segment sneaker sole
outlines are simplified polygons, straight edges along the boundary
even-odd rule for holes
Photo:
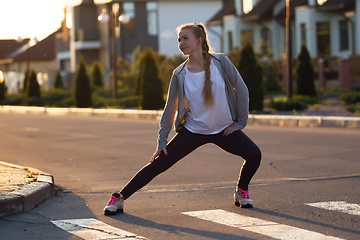
[[[240,202],[235,202],[235,206],[243,208],[252,208],[253,206],[253,205],[249,203],[245,205],[241,205]]]
[[[123,213],[123,209],[119,209],[115,212],[112,212],[108,210],[104,211],[104,215],[115,215],[121,213]]]

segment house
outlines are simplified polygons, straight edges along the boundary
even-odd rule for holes
[[[91,0],[83,0],[79,5],[70,5],[66,6],[65,22],[69,23],[69,29],[65,28],[62,32],[62,36],[57,39],[58,52],[57,53],[57,64],[61,70],[67,86],[72,86],[74,72],[81,56],[83,56],[87,65],[91,65],[94,60],[100,61],[104,68],[106,73],[104,78],[105,86],[109,86],[111,81],[110,76],[114,63],[114,58],[120,57],[131,60],[133,51],[138,45],[142,47],[149,46],[154,50],[166,55],[170,55],[179,54],[177,43],[177,34],[175,30],[177,26],[189,22],[204,23],[221,8],[221,0],[199,0],[193,1],[189,0],[177,1],[173,0],[141,1],[136,0],[122,1],[113,0],[106,3],[97,4],[97,1]],[[215,49],[220,49],[221,35],[221,27],[214,27],[209,33],[209,37]],[[112,16],[115,11],[117,12],[117,17],[123,14],[129,19],[125,22],[116,20],[116,26],[112,25]],[[107,22],[99,21],[101,13],[108,13]],[[68,47],[63,41],[68,42]]]
[[[305,43],[309,51],[310,55],[313,59],[326,58],[329,65],[334,65],[333,69],[342,68],[336,63],[341,59],[345,62],[354,55],[360,55],[360,0],[290,0],[290,10],[291,16],[290,23],[292,58],[295,59],[299,53],[302,43]],[[286,59],[286,26],[285,22],[286,14],[286,0],[224,0],[223,8],[213,18],[208,21],[208,25],[218,25],[222,27],[223,37],[223,48],[224,52],[228,52],[235,46],[242,47],[242,38],[248,39],[253,45],[256,51],[261,43],[266,43],[272,51],[274,59],[282,60]],[[360,84],[360,78],[351,85],[356,86]],[[339,84],[330,84],[331,87],[338,87]]]
[[[38,42],[35,40],[28,39],[8,40],[0,40],[0,69],[3,73],[6,85],[7,85],[9,93],[16,93],[20,89],[22,89],[25,72],[33,69],[36,71],[39,84],[43,90],[47,90],[52,83],[55,76],[55,72],[57,67],[56,60],[56,53],[55,40],[57,32],[54,32],[44,39]]]
[[[67,16],[71,16],[71,24],[69,35],[70,42],[68,50],[63,49],[58,54],[58,61],[63,71],[75,72],[80,55],[83,55],[87,64],[91,64],[95,60],[99,60],[105,68],[110,72],[113,67],[113,54],[117,57],[121,57],[130,60],[134,49],[139,45],[142,47],[148,46],[165,55],[170,55],[179,54],[177,39],[176,27],[182,24],[190,22],[204,23],[221,8],[221,0],[185,0],[181,1],[171,0],[142,1],[136,0],[123,1],[113,0],[103,4],[93,0],[83,0],[80,5],[70,6],[66,6]],[[209,35],[216,50],[220,48],[219,28],[213,28]],[[117,17],[124,13],[128,19],[128,23],[116,20],[115,27],[112,24],[111,17],[114,11],[118,11]],[[107,22],[98,21],[98,17],[104,12],[110,15]],[[114,53],[113,37],[115,32],[115,51]],[[118,10],[113,8],[117,6]]]
[[[87,65],[91,65],[94,60],[100,61],[105,70],[105,85],[111,82],[110,77],[113,67],[113,58],[123,57],[130,60],[133,51],[138,45],[142,47],[148,46],[165,55],[179,54],[175,28],[181,24],[191,22],[204,23],[221,8],[222,4],[221,0],[185,0],[181,1],[171,0],[134,0],[124,1],[112,0],[107,2],[94,0],[83,0],[78,4],[73,4],[74,1],[66,1],[64,20],[61,28],[33,46],[28,44],[29,39],[19,43],[14,40],[0,40],[0,68],[4,73],[6,83],[9,87],[9,92],[16,92],[22,88],[22,84],[27,65],[38,73],[38,79],[43,89],[48,89],[52,87],[56,69],[60,69],[65,87],[73,86],[77,65],[82,55]],[[118,16],[124,13],[129,18],[127,23],[117,21],[114,28],[111,21],[103,22],[98,20],[99,15],[104,12],[111,16],[114,10],[118,10]],[[216,26],[209,31],[209,37],[215,49],[220,49],[221,35],[221,28]],[[113,36],[115,36],[115,52],[113,42]],[[112,9],[117,5],[119,9]]]

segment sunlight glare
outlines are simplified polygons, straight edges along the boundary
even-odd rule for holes
[[[4,80],[4,76],[2,70],[0,70],[0,84],[2,84]]]
[[[253,8],[253,0],[243,0],[243,12],[246,14],[250,12]]]

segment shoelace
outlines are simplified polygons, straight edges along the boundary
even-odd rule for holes
[[[248,192],[248,190],[245,191],[241,190],[239,192],[242,197],[242,198],[247,199],[249,199],[250,198]]]
[[[109,205],[115,204],[116,202],[120,200],[120,198],[116,198],[115,196],[112,196],[108,204]]]

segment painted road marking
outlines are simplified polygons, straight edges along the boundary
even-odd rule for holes
[[[37,132],[39,131],[39,128],[36,128],[28,127],[27,126],[26,131]]]
[[[358,204],[348,203],[345,201],[331,201],[329,202],[325,202],[311,203],[307,203],[304,205],[325,209],[327,210],[338,211],[349,214],[356,215],[360,215],[360,205]]]
[[[74,219],[51,221],[51,222],[58,227],[70,233],[82,238],[86,240],[95,239],[147,239],[138,235],[116,228],[111,226],[104,223],[93,218],[88,218],[86,219]]]
[[[299,228],[277,223],[263,220],[252,217],[248,217],[219,209],[220,210],[193,211],[195,212],[182,212],[186,215],[221,224],[260,234],[274,238],[279,239],[294,240],[292,239],[313,240],[340,240],[341,238],[323,235],[323,234]]]

